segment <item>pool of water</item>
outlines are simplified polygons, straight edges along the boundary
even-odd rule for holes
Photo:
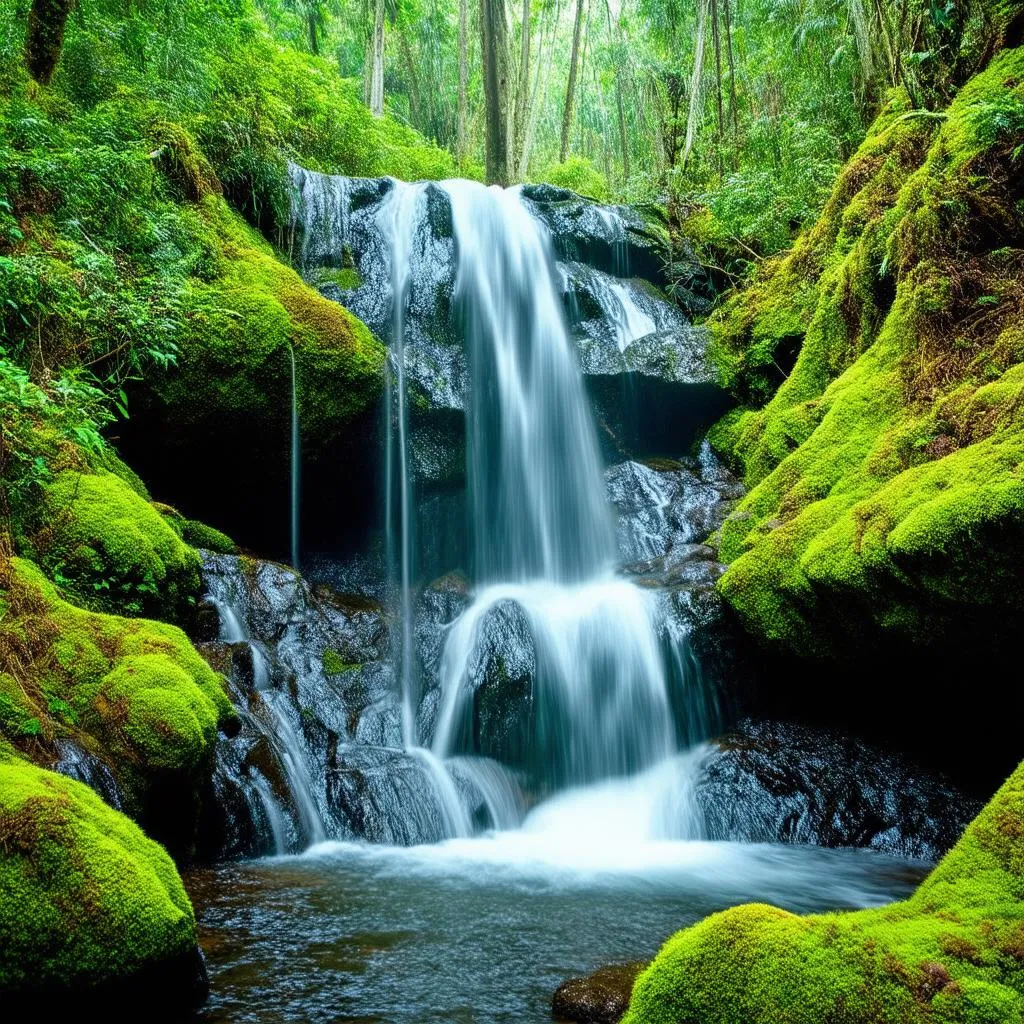
[[[185,879],[196,908],[211,979],[211,998],[198,1019],[204,1022],[285,1022],[531,1024],[550,1021],[551,994],[562,981],[611,961],[650,958],[673,931],[714,911],[747,901],[766,901],[800,912],[878,905],[908,895],[926,868],[866,852],[795,846],[650,840],[627,847],[583,829],[573,842],[522,831],[410,848],[324,843],[299,856],[226,864],[193,872]]]

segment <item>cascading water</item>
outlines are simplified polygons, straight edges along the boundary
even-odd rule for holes
[[[301,440],[298,409],[298,383],[296,361],[294,348],[289,346],[291,378],[290,406],[290,545],[291,565],[296,571],[300,571],[300,505],[301,463]]]
[[[765,836],[791,827],[795,810],[806,828],[848,817],[817,792],[778,794],[775,747],[702,745],[714,723],[713,701],[701,688],[687,631],[705,629],[719,565],[700,553],[736,495],[712,458],[646,465],[628,459],[604,471],[579,363],[648,327],[641,318],[616,319],[617,287],[666,334],[673,318],[635,283],[618,279],[627,245],[620,214],[588,216],[608,231],[590,248],[560,231],[561,279],[531,195],[463,182],[405,184],[379,179],[335,179],[292,168],[301,203],[303,272],[390,341],[387,468],[389,588],[317,587],[281,566],[208,552],[203,558],[211,596],[221,609],[224,639],[253,646],[253,689],[242,649],[232,652],[234,697],[261,720],[220,745],[235,750],[228,781],[252,803],[299,809],[260,824],[292,851],[317,833],[295,837],[303,798],[332,840],[284,863],[231,865],[218,874],[213,907],[196,906],[208,935],[216,1019],[385,1020],[413,1024],[461,1019],[547,1021],[556,984],[599,963],[653,955],[661,939],[679,926],[738,903],[768,901],[797,912],[876,904],[908,893],[914,867],[879,864],[849,851],[692,840],[710,834],[740,839],[752,813]],[[438,549],[437,491],[462,492],[462,473],[438,481],[438,446],[460,453],[465,413],[467,542]],[[880,789],[862,821],[890,815],[891,793]],[[582,295],[570,337],[559,299]],[[325,280],[352,257],[360,284]],[[709,777],[717,804],[730,808],[745,793],[739,813],[706,813]],[[575,260],[610,249],[615,260],[601,270]],[[814,772],[831,776],[833,760],[812,750]],[[588,388],[610,365],[603,357],[586,368]],[[448,425],[441,445],[429,448],[439,419]],[[657,338],[629,340],[632,356]]]
[[[313,785],[300,742],[284,708],[278,707],[283,695],[271,685],[271,675],[267,655],[261,644],[251,637],[238,606],[238,595],[231,592],[223,581],[212,575],[208,577],[211,601],[220,615],[220,640],[228,644],[246,644],[251,652],[254,689],[260,693],[264,707],[273,720],[257,727],[269,744],[282,768],[297,812],[302,844],[312,844],[325,840],[326,834],[322,818],[313,795]],[[261,803],[275,843],[275,852],[285,852],[284,814],[277,799],[263,780],[257,775],[252,786]]]
[[[420,749],[415,723],[419,694],[413,644],[413,615],[415,506],[409,452],[409,413],[405,378],[406,314],[425,214],[428,185],[395,185],[379,216],[391,253],[393,314],[388,403],[388,547],[400,629],[396,667],[401,685],[404,744],[427,762],[447,811],[449,834],[465,834],[467,823],[458,806],[458,791],[444,780],[446,759],[472,751],[473,665],[489,613],[503,603],[514,602],[526,616],[536,661],[532,684],[533,719],[527,768],[542,793],[642,773],[671,756],[679,748],[666,665],[671,657],[658,630],[656,597],[613,575],[617,554],[614,522],[607,500],[595,430],[560,300],[554,258],[546,229],[530,212],[516,189],[502,190],[464,181],[443,182],[450,207],[457,263],[452,316],[468,352],[471,381],[467,401],[467,466],[473,575],[481,588],[471,606],[450,626],[440,665],[441,703],[430,754]]]

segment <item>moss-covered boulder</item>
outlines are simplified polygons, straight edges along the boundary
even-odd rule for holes
[[[801,917],[770,906],[746,905],[717,914],[672,937],[635,985],[625,1024],[936,1024],[1019,1024],[1024,1018],[1024,768],[1022,764],[968,829],[960,841],[907,901],[876,909]]]
[[[1024,538],[1024,190],[1018,151],[1024,140],[1024,49],[1005,51],[965,86],[944,114],[910,109],[905,96],[896,95],[844,172],[818,224],[713,319],[715,350],[724,378],[753,405],[784,379],[765,406],[732,413],[711,432],[714,446],[741,470],[751,490],[721,530],[721,555],[730,564],[719,589],[752,633],[780,653],[829,658],[858,655],[877,642],[1008,651],[1024,622],[1024,580],[1019,561]]]
[[[120,476],[104,471],[94,473],[65,470],[46,488],[42,511],[43,525],[33,540],[36,556],[52,578],[87,607],[130,615],[147,615],[186,622],[201,592],[200,557],[150,502],[145,499]]]
[[[61,739],[69,739],[107,765],[125,797],[125,809],[146,825],[148,831],[179,850],[188,851],[197,817],[199,797],[209,776],[218,729],[232,730],[238,721],[221,678],[207,665],[181,630],[169,624],[89,612],[68,603],[33,564],[15,559],[0,568],[0,733],[34,760],[45,760]]]
[[[192,908],[170,856],[126,817],[106,805],[88,786],[38,768],[0,749],[0,999],[8,1012],[26,1004],[44,1014],[67,998],[85,999],[101,994],[108,998],[132,989],[162,1011],[172,1005],[187,1007],[203,999],[205,986]]]
[[[288,448],[294,350],[304,451],[311,458],[343,434],[354,418],[374,404],[383,386],[385,349],[364,324],[340,305],[324,298],[274,255],[269,245],[219,199],[211,196],[199,206],[215,256],[210,279],[190,281],[189,314],[180,337],[177,363],[155,387],[161,400],[161,414],[186,443],[201,438],[204,444],[216,447],[220,436],[232,437],[243,432],[260,450],[285,453]]]

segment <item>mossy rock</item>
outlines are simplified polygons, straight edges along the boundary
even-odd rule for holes
[[[0,675],[0,730],[29,755],[44,756],[49,743],[66,736],[105,761],[126,796],[126,809],[177,848],[188,849],[197,809],[198,794],[208,780],[218,729],[233,731],[238,718],[227,696],[223,680],[207,664],[180,629],[169,624],[89,612],[69,604],[33,564],[16,559],[0,573],[0,647],[20,677],[7,686]]]
[[[364,324],[343,307],[323,297],[274,256],[270,246],[219,199],[211,196],[199,206],[213,247],[219,253],[216,275],[209,281],[192,280],[188,302],[190,313],[181,337],[178,361],[155,386],[161,405],[161,418],[175,427],[172,439],[189,445],[201,437],[203,445],[217,448],[218,438],[246,437],[248,445],[284,456],[288,445],[292,386],[291,359],[294,351],[304,458],[314,458],[345,433],[352,421],[376,403],[383,386],[385,349]]]
[[[882,908],[801,917],[767,905],[745,905],[715,915],[671,937],[648,970],[638,977],[624,1024],[964,1024],[1019,1024],[1024,1018],[1024,768],[1022,764],[969,827],[963,837],[908,900]]]
[[[182,535],[184,540],[195,548],[207,550],[219,554],[238,554],[238,548],[234,541],[224,533],[208,525],[197,520],[185,520],[182,527]]]
[[[60,474],[46,489],[44,499],[45,523],[32,542],[40,562],[50,575],[87,607],[132,615],[146,615],[186,622],[201,592],[200,557],[153,506],[119,476],[109,472],[85,473],[68,470]]]
[[[171,857],[128,818],[108,806],[87,786],[39,768],[0,750],[0,943],[0,996],[9,1010],[23,1003],[39,1012],[70,995],[86,999],[93,993],[116,996],[119,986],[136,986],[154,1006],[193,1004],[203,995],[194,914]]]
[[[943,117],[890,105],[842,176],[821,220],[780,263],[730,304],[714,322],[722,371],[750,395],[758,390],[755,368],[774,357],[780,337],[797,337],[800,347],[793,369],[764,408],[733,412],[713,429],[709,439],[753,488],[721,528],[721,556],[731,564],[718,586],[750,632],[777,653],[834,660],[859,655],[881,642],[962,651],[967,645],[998,659],[1011,651],[1024,621],[1024,580],[1018,564],[1024,536],[1024,357],[1019,335],[1024,318],[1024,187],[1013,154],[1024,139],[1024,48],[1004,52],[964,87]]]

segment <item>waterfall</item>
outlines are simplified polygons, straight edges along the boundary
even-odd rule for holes
[[[630,799],[647,810],[622,820],[640,839],[699,833],[686,780],[698,760],[679,754],[708,735],[707,702],[686,677],[685,632],[666,621],[671,600],[616,574],[620,556],[595,425],[562,301],[563,282],[547,227],[521,192],[457,180],[435,183],[334,179],[293,168],[304,273],[312,280],[356,251],[361,285],[349,294],[324,284],[324,293],[343,301],[390,340],[385,399],[385,541],[388,585],[394,617],[390,646],[401,725],[402,756],[430,781],[443,835],[466,838],[482,827],[513,828],[521,823],[523,800],[509,768],[521,773],[531,795],[563,808],[580,798],[591,813],[603,804]],[[425,518],[430,481],[423,480],[418,416],[431,400],[465,413],[467,557],[471,602],[457,607],[428,666],[417,619],[433,523]],[[621,350],[661,328],[631,283],[612,278],[597,300]],[[516,741],[529,748],[522,757],[505,757],[480,739],[479,710],[485,685],[489,696],[514,704]],[[504,615],[522,624],[523,670],[512,678],[503,654],[494,655],[494,623]],[[617,212],[600,211],[619,273],[627,270],[625,226]],[[529,818],[533,830],[550,820],[550,808]],[[487,663],[497,667],[485,681],[479,673]]]
[[[239,595],[231,592],[229,585],[211,574],[207,579],[210,600],[218,610],[221,624],[219,640],[229,644],[246,644],[251,652],[253,669],[253,687],[260,695],[271,720],[265,724],[247,712],[250,722],[267,741],[283,771],[297,813],[301,839],[310,845],[326,839],[324,824],[314,798],[312,782],[304,751],[284,706],[286,694],[272,685],[271,670],[267,654],[260,642],[252,638],[245,621],[245,612]],[[275,853],[285,852],[283,811],[265,780],[256,775],[253,788],[262,807],[275,842]]]
[[[296,571],[300,570],[299,540],[300,516],[301,443],[298,410],[298,391],[296,361],[294,347],[289,345],[291,376],[291,411],[290,420],[291,442],[290,509],[290,543],[291,565]]]
[[[548,232],[526,209],[517,190],[501,190],[461,181],[444,184],[451,201],[458,260],[455,301],[470,357],[472,383],[466,427],[475,575],[486,586],[450,631],[442,660],[443,705],[433,749],[440,757],[454,753],[459,719],[469,707],[469,669],[486,615],[500,601],[513,600],[526,614],[535,649],[533,767],[550,786],[578,785],[638,772],[667,758],[677,747],[663,653],[656,629],[656,603],[651,595],[612,575],[617,553],[614,525],[605,490],[595,430],[559,298],[559,282]]]
[[[384,209],[387,216],[386,231],[391,241],[393,312],[393,337],[386,384],[386,514],[387,556],[392,589],[396,591],[401,633],[398,644],[397,667],[402,696],[402,734],[406,748],[416,747],[416,688],[413,648],[413,610],[412,606],[414,499],[409,460],[408,397],[405,376],[405,315],[411,281],[411,250],[417,225],[422,218],[423,187],[396,183],[390,204]]]

